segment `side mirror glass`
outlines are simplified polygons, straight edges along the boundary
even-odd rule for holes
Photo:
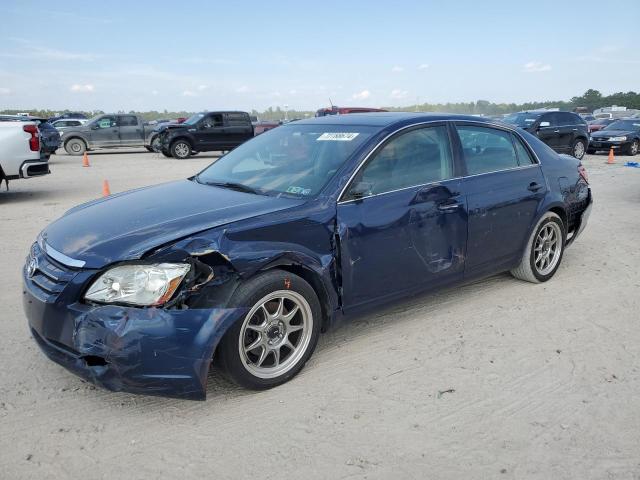
[[[539,126],[540,128],[544,127],[548,127],[550,126],[550,122],[546,121],[541,121],[543,122],[540,122]]]

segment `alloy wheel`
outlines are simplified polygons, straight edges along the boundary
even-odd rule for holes
[[[549,222],[543,226],[536,237],[534,249],[534,263],[538,274],[545,276],[552,272],[555,268],[560,258],[562,246],[562,234],[559,225],[553,222]]]
[[[304,354],[309,344],[313,329],[313,317],[310,305],[303,296],[293,291],[275,291],[259,300],[246,316],[240,331],[239,342],[238,346],[241,360],[245,368],[254,376],[265,379],[277,377],[282,375],[293,368]]]

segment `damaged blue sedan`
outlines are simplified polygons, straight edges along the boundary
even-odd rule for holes
[[[32,245],[23,271],[24,307],[32,335],[46,355],[82,378],[112,390],[204,400],[209,366],[218,364],[234,382],[252,389],[270,388],[287,381],[300,371],[314,351],[320,333],[346,315],[409,295],[511,270],[515,277],[532,282],[546,282],[556,273],[565,250],[586,226],[592,201],[586,172],[578,159],[556,153],[528,132],[470,116],[396,113],[369,113],[309,119],[285,125],[248,141],[191,178],[122,193],[75,207],[47,227]]]

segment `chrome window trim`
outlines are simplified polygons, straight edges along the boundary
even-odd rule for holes
[[[87,262],[75,259],[74,259],[56,250],[45,242],[43,241],[41,246],[46,254],[58,262],[64,265],[74,268],[82,268]]]
[[[463,119],[451,119],[447,120],[437,119],[408,125],[396,130],[385,137],[375,145],[360,163],[354,172],[350,177],[338,196],[337,204],[339,205],[359,201],[377,196],[404,190],[412,188],[445,182],[452,180],[461,179],[501,172],[529,168],[535,166],[539,166],[540,162],[536,152],[528,143],[517,131],[517,129],[507,125]],[[422,125],[427,125],[435,123],[453,123],[454,129],[457,122],[469,124],[473,124],[510,132],[518,137],[534,156],[535,163],[528,165],[498,170],[476,174],[461,176],[424,184],[419,184],[390,191],[380,193],[357,199],[341,200],[341,199],[355,177],[374,152],[385,142],[391,137],[400,132],[406,129]]]
[[[465,179],[491,174],[516,170],[521,170],[538,166],[538,164],[531,164],[523,166],[519,166],[506,169],[497,170],[464,176],[454,177],[448,179],[420,184],[411,186],[370,195],[362,198],[339,201],[339,205],[360,201],[379,196],[419,187],[425,187],[431,185],[436,185],[455,180],[460,180],[464,181]]]

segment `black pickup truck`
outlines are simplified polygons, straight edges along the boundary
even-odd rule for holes
[[[82,155],[85,151],[98,148],[131,147],[142,147],[147,145],[146,139],[151,134],[156,125],[147,125],[140,116],[132,114],[103,114],[93,118],[83,125],[66,129],[62,134],[62,144],[69,155]]]
[[[238,111],[217,111],[215,112],[203,112],[195,114],[181,124],[167,124],[156,129],[158,140],[154,144],[165,156],[180,159],[185,159],[197,152],[210,151],[230,151],[255,135],[249,113]]]

